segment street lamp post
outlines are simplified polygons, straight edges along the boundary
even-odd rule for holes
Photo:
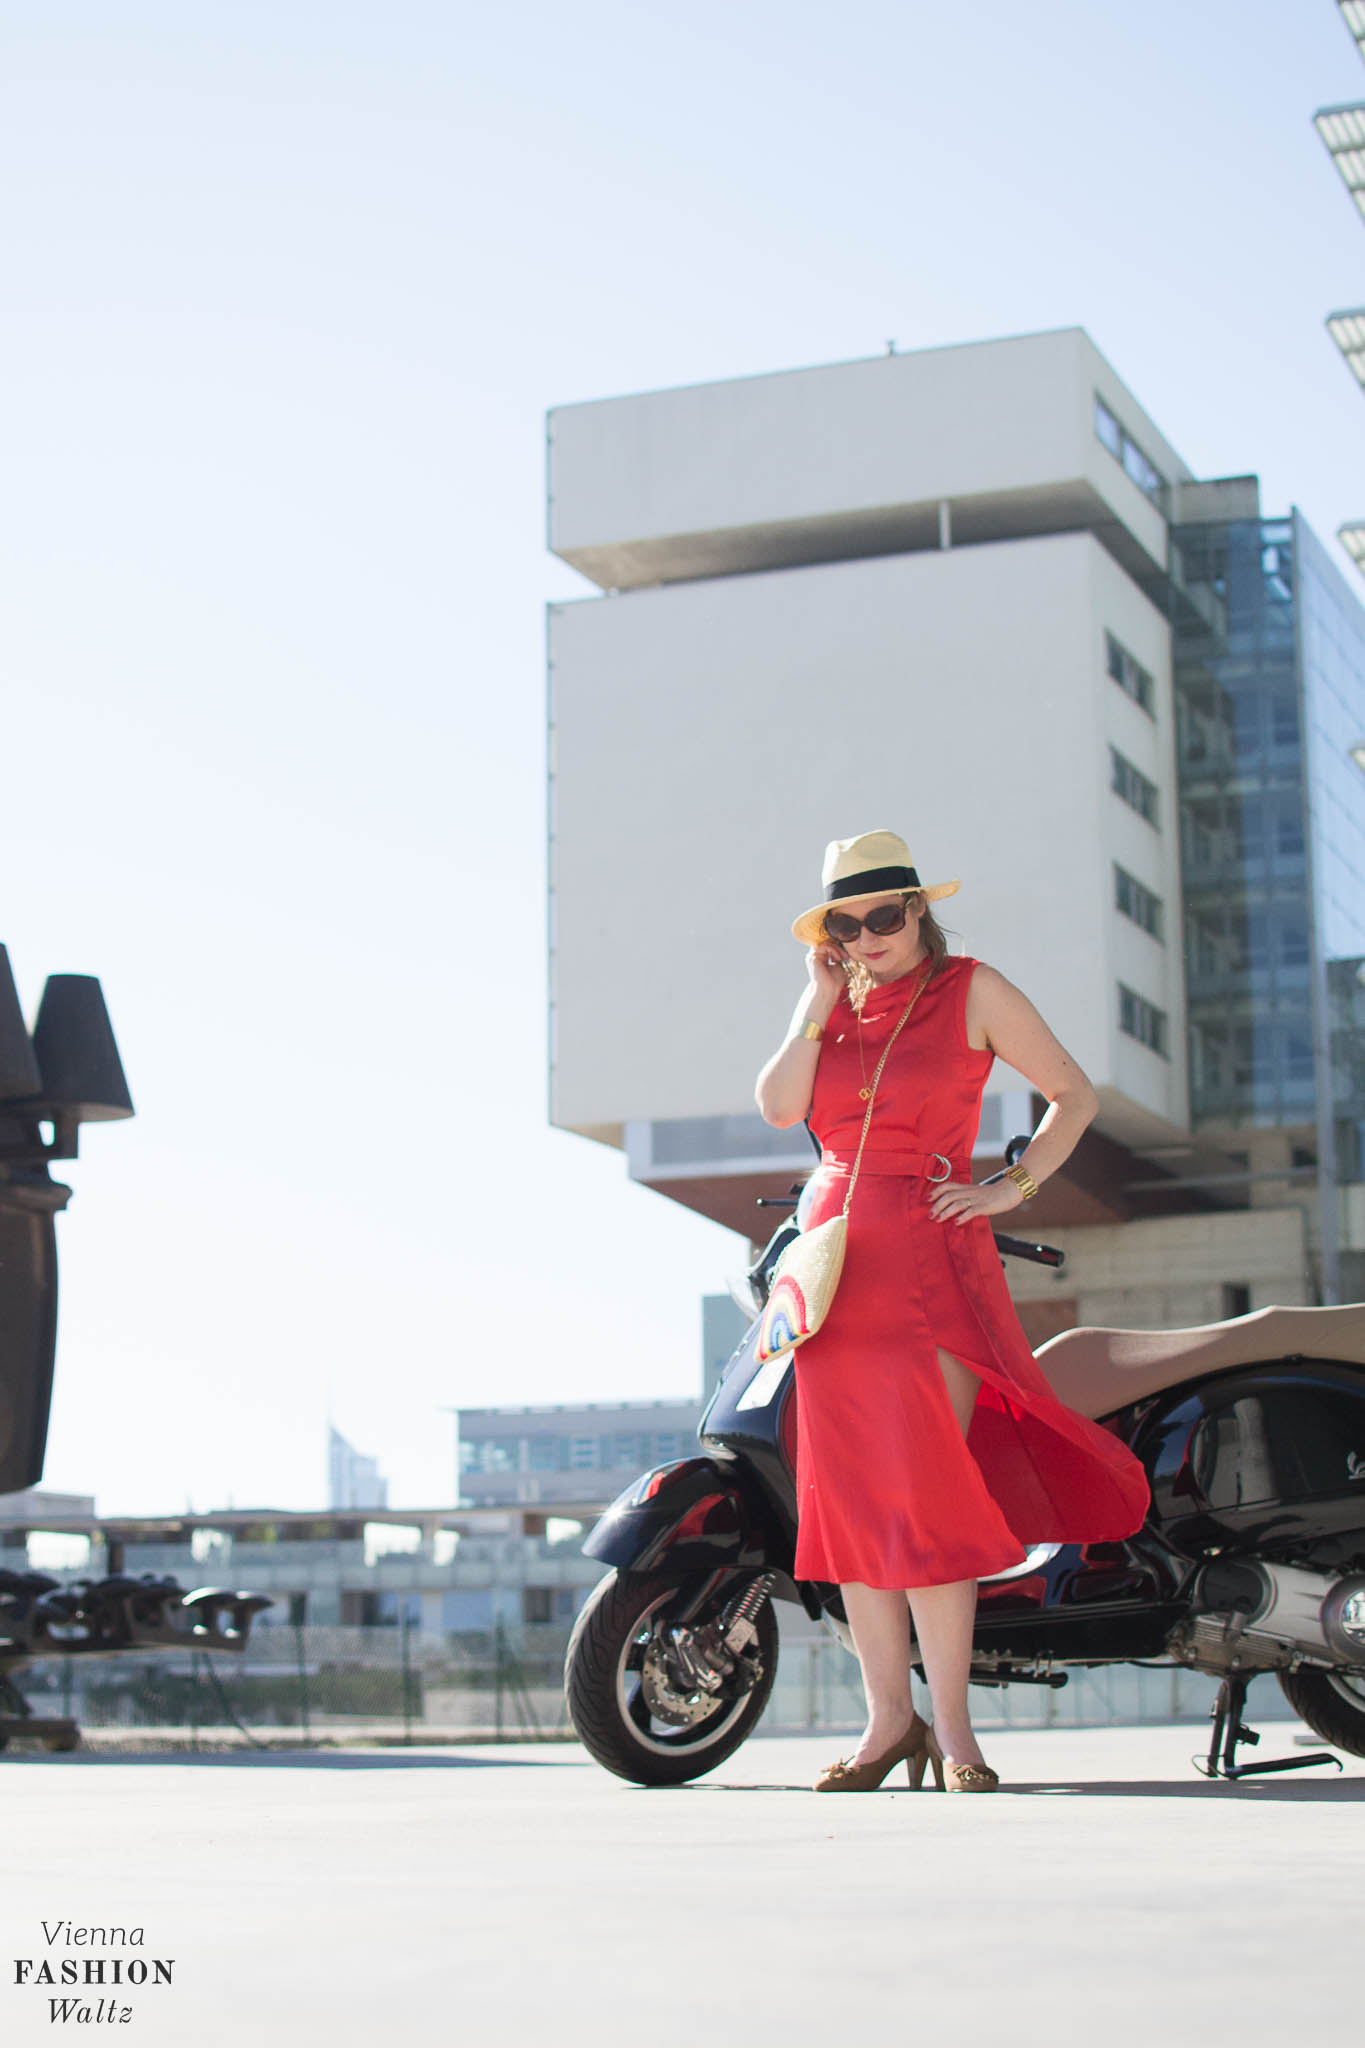
[[[7,1336],[0,1368],[0,1494],[34,1486],[42,1475],[51,1400],[57,1325],[57,1256],[55,1218],[71,1200],[71,1189],[50,1176],[50,1162],[77,1158],[81,1123],[129,1118],[134,1111],[99,981],[86,975],[53,975],[47,981],[31,1035],[26,1028],[6,949],[0,945],[0,1324]]]

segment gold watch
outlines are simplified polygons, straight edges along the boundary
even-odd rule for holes
[[[1004,1169],[1004,1177],[1011,1179],[1019,1189],[1025,1201],[1032,1199],[1038,1192],[1038,1183],[1023,1165],[1017,1163]]]

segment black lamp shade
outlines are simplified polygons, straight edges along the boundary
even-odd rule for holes
[[[135,1114],[98,977],[56,974],[47,978],[33,1033],[33,1047],[40,1076],[39,1093],[44,1111],[72,1114],[81,1122],[126,1118]]]

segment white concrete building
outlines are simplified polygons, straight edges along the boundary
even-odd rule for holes
[[[953,946],[994,963],[1028,992],[1101,1091],[1096,1131],[1039,1200],[1036,1219],[1088,1230],[1192,1206],[1169,1190],[1172,1159],[1209,1167],[1192,1139],[1170,592],[1172,527],[1260,518],[1255,478],[1199,483],[1083,331],[1067,330],[556,408],[549,417],[549,546],[598,590],[549,608],[550,1105],[555,1124],[623,1149],[634,1177],[736,1228],[766,1236],[754,1195],[779,1192],[812,1163],[805,1130],[771,1130],[753,1108],[754,1074],[780,1039],[805,974],[790,920],[817,897],[825,842],[875,827],[901,832],[925,881],[961,877],[962,891],[941,907]],[[1026,1081],[998,1063],[989,1083],[979,1151],[990,1157],[1037,1116]],[[1230,1274],[1185,1286],[1219,1315]],[[1147,1179],[1169,1189],[1155,1207],[1134,1186]],[[1181,591],[1196,624],[1207,593]],[[1262,1213],[1283,1190],[1258,1189]]]

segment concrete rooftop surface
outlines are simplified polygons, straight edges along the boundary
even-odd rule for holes
[[[656,1792],[611,1777],[572,1744],[177,1755],[10,1752],[0,1761],[5,1850],[0,1881],[0,2039],[13,2048],[116,2028],[112,2040],[190,2048],[477,2043],[483,2048],[646,2042],[650,2048],[895,2041],[952,2045],[1093,2042],[1112,2048],[1355,2037],[1360,2018],[1359,1930],[1365,1761],[1219,1785],[1198,1777],[1188,1759],[1208,1744],[1203,1727],[994,1732],[984,1742],[1003,1789],[986,1798],[908,1792],[900,1767],[874,1795],[815,1795],[809,1784],[856,1736],[756,1736],[706,1779]],[[19,1962],[83,1965],[104,1958],[105,1986],[15,1984]],[[110,1985],[113,1960],[173,1961],[171,1984]],[[1302,1754],[1298,1723],[1263,1723],[1259,1757]],[[138,1946],[79,1942],[77,1929],[143,1929]],[[91,2020],[50,2018],[52,1997],[90,2004]]]

